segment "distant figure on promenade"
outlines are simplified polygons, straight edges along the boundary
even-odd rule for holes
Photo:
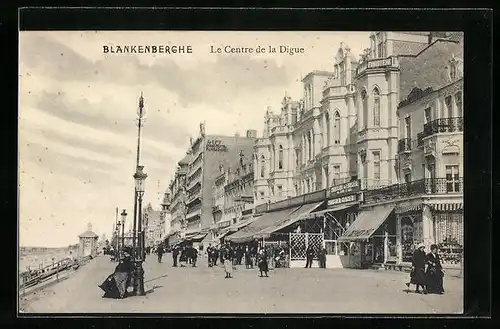
[[[197,260],[198,254],[198,250],[192,246],[190,248],[190,257],[192,261],[192,267],[196,267]]]
[[[105,292],[103,296],[105,298],[111,298],[120,299],[126,297],[127,289],[130,284],[131,279],[134,267],[131,258],[131,252],[129,249],[125,249],[123,253],[123,258],[116,267],[114,273],[108,276],[106,279],[99,287]]]
[[[426,260],[427,266],[426,277],[427,289],[428,293],[442,294],[444,293],[443,282],[444,273],[442,267],[440,257],[438,253],[438,246],[434,244],[430,246],[431,252],[427,255]]]
[[[244,252],[245,264],[246,268],[249,269],[253,267],[251,251],[249,246],[246,246],[246,248]]]
[[[214,246],[213,249],[213,266],[217,266],[217,262],[219,258],[219,249],[221,249],[217,246]]]
[[[187,248],[184,246],[183,246],[180,251],[180,253],[179,262],[181,267],[185,267],[188,261]]]
[[[164,250],[162,245],[158,245],[156,251],[158,259],[158,263],[161,263],[162,262],[162,258],[163,256]]]
[[[177,267],[178,258],[179,254],[179,250],[178,246],[174,246],[173,250],[172,251],[173,263],[173,267]]]
[[[311,268],[313,259],[314,257],[314,251],[312,247],[313,246],[308,246],[307,250],[306,251],[306,263],[305,268]]]
[[[263,277],[263,272],[265,275],[265,277],[268,277],[268,255],[266,250],[265,249],[261,249],[257,257],[257,261],[260,273],[260,277]]]
[[[208,267],[212,267],[213,266],[213,262],[214,252],[213,248],[210,243],[206,250],[206,252],[208,260]]]
[[[325,248],[322,248],[319,254],[319,262],[320,268],[326,268],[326,255],[327,253]]]
[[[420,293],[419,287],[421,286],[425,295],[427,292],[425,271],[426,259],[425,247],[423,244],[419,244],[415,250],[412,259],[412,270],[410,274],[410,282],[406,283],[408,290],[411,283],[416,285],[415,293]]]
[[[224,265],[225,274],[225,278],[232,278],[233,264],[233,256],[234,258],[233,252],[229,246],[228,243],[225,247],[221,248],[222,261]]]

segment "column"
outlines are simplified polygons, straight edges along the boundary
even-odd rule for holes
[[[426,246],[426,250],[429,250],[430,245],[436,242],[435,238],[433,221],[432,218],[432,213],[430,207],[427,205],[423,205],[422,216],[423,235],[424,245]]]
[[[321,139],[322,143],[321,147],[322,149],[326,147],[328,144],[327,138],[328,138],[327,133],[328,129],[327,128],[327,123],[325,113],[323,113],[321,117],[322,121],[321,132],[322,137]]]
[[[322,182],[321,180],[322,185],[322,189],[326,189],[327,187],[326,181],[327,181],[326,175],[325,168],[323,165],[321,170],[322,172]]]
[[[313,157],[320,153],[321,151],[321,129],[319,121],[319,119],[315,117],[313,126],[314,140]]]
[[[396,214],[396,238],[397,258],[397,263],[401,263],[402,261],[402,250],[401,231],[401,219],[400,214]]]

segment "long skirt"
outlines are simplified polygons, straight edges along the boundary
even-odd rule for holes
[[[107,277],[105,281],[99,286],[105,293],[104,293],[103,297],[108,298],[116,298],[114,299],[124,298],[126,292],[130,277],[129,273],[121,272],[115,272]]]
[[[437,293],[439,294],[444,293],[443,282],[443,277],[444,275],[442,271],[438,269],[434,268],[430,268],[429,267],[426,273],[426,277],[427,289],[429,293]]]
[[[426,285],[426,277],[425,273],[424,268],[415,268],[410,274],[410,283],[412,284],[424,286]]]
[[[233,269],[233,265],[231,260],[224,260],[224,268],[226,273],[228,274],[232,274]]]
[[[267,260],[260,260],[258,264],[259,270],[262,272],[268,272],[268,264]]]

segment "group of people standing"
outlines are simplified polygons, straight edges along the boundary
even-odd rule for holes
[[[430,252],[426,254],[424,244],[419,244],[414,252],[412,260],[412,270],[410,274],[410,282],[406,283],[409,290],[410,284],[416,285],[415,293],[420,293],[420,286],[424,294],[431,293],[440,294],[444,294],[443,282],[444,272],[441,263],[440,257],[438,253],[438,246],[434,244],[430,246]]]
[[[187,245],[185,246],[174,246],[172,249],[173,267],[178,267],[178,263],[181,267],[185,267],[188,264],[192,265],[192,267],[196,267],[198,255],[198,250],[191,245]]]

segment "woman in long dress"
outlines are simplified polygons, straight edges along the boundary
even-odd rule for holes
[[[134,266],[131,257],[129,250],[124,250],[124,256],[123,258],[116,267],[114,273],[108,276],[106,279],[99,287],[105,292],[103,296],[105,298],[111,298],[120,299],[126,297],[127,289],[130,284]]]
[[[412,270],[410,274],[410,282],[406,283],[409,290],[410,283],[416,285],[415,293],[420,293],[419,287],[421,286],[425,295],[427,293],[425,269],[426,261],[425,247],[423,244],[419,244],[415,250],[412,259]]]
[[[265,275],[265,277],[268,277],[268,262],[267,258],[268,258],[267,252],[263,249],[262,248],[258,255],[258,265],[260,273],[260,277],[263,277],[263,272]]]
[[[232,276],[233,267],[232,260],[232,253],[228,245],[223,249],[222,254],[223,261],[225,273],[225,278],[231,278]]]
[[[438,253],[438,247],[434,243],[431,247],[431,252],[427,255],[426,259],[427,267],[426,275],[427,291],[429,293],[444,294],[443,281],[444,273],[442,267],[439,254]]]

